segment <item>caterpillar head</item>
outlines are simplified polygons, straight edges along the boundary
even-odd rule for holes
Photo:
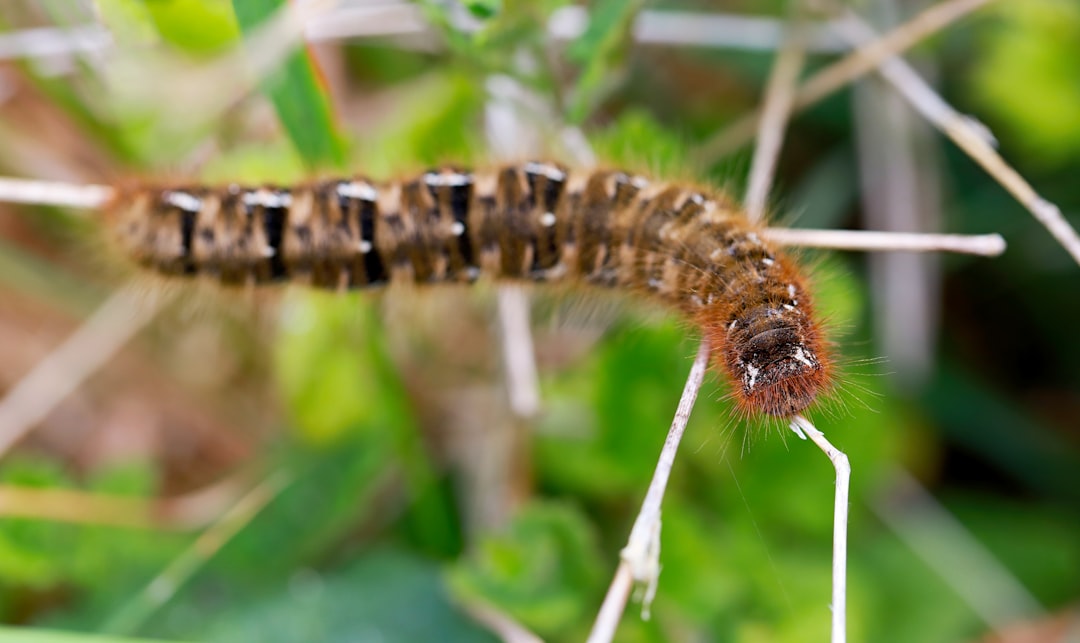
[[[832,370],[825,339],[807,294],[800,281],[790,274],[785,274],[781,280],[758,282],[742,291],[744,296],[707,312],[709,320],[702,320],[711,344],[715,347],[716,365],[730,382],[734,399],[745,416],[789,417],[808,409],[831,384]]]
[[[825,370],[817,342],[808,341],[797,324],[783,324],[755,334],[741,342],[729,356],[730,373],[741,390],[739,397],[741,405],[747,410],[775,416],[790,416],[803,411],[813,403],[825,382]]]

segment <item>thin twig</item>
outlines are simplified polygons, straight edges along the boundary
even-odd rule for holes
[[[530,323],[530,304],[528,296],[522,287],[513,285],[503,285],[499,287],[497,296],[500,326],[502,332],[503,354],[511,409],[519,418],[533,418],[540,409],[539,383]]]
[[[752,162],[744,204],[747,217],[752,223],[763,220],[767,201],[792,104],[795,88],[805,60],[805,28],[801,3],[805,0],[791,0],[795,5],[787,40],[780,51],[772,68],[765,92],[763,114],[758,131],[757,142]]]
[[[504,643],[542,643],[542,639],[527,629],[510,615],[491,604],[475,600],[470,600],[459,603],[462,608],[470,617],[493,633]]]
[[[834,507],[833,559],[832,564],[832,614],[831,643],[846,643],[846,578],[847,556],[847,535],[850,475],[850,464],[847,455],[836,449],[812,423],[801,415],[797,415],[791,421],[790,428],[798,435],[804,439],[808,437],[822,450],[832,463],[836,472],[836,483]]]
[[[983,125],[956,111],[946,102],[906,63],[895,58],[883,62],[879,71],[921,114],[981,166],[1026,208],[1054,237],[1079,265],[1080,263],[1080,236],[1070,225],[1056,205],[1042,198],[1028,182],[994,150],[992,136]],[[855,42],[865,42],[877,37],[876,32],[852,12],[846,11],[840,26],[846,35]]]
[[[114,195],[114,188],[104,185],[78,184],[50,181],[39,181],[24,179],[0,177],[0,201],[7,202],[89,209],[98,209],[105,205]]]
[[[779,49],[785,41],[784,21],[773,17],[704,12],[647,9],[639,13],[631,34],[637,43],[681,47],[703,47],[769,51]],[[305,38],[312,42],[367,38],[409,38],[409,44],[434,49],[439,48],[438,41],[430,37],[436,32],[426,19],[422,7],[403,1],[367,5],[347,4],[322,14],[317,14],[305,24]],[[110,33],[97,23],[62,28],[50,27],[24,29],[0,35],[0,59],[37,58],[104,52],[115,46]],[[587,8],[580,6],[565,6],[553,12],[547,26],[548,35],[555,40],[575,40],[585,31],[589,18]],[[826,20],[807,24],[807,49],[817,53],[837,53],[846,51],[849,47]],[[476,30],[483,25],[454,25],[464,31]]]
[[[109,31],[99,24],[88,24],[69,28],[49,27],[30,28],[0,35],[0,59],[38,58],[69,55],[85,52],[97,52],[112,46],[112,37]]]
[[[927,9],[872,43],[853,52],[849,55],[816,73],[800,86],[792,107],[793,113],[800,111],[824,98],[872,70],[885,60],[909,48],[921,40],[942,29],[993,0],[946,0]],[[749,143],[755,135],[762,114],[762,110],[756,110],[738,120],[712,137],[695,152],[695,156],[703,163],[710,164]]]
[[[170,563],[133,599],[106,621],[101,631],[116,634],[128,634],[136,632],[149,617],[172,598],[179,589],[211,558],[289,484],[290,478],[284,471],[277,471],[250,491],[214,524],[205,531],[185,550]]]
[[[164,498],[135,498],[71,489],[49,488],[33,488],[0,484],[0,516],[7,518],[27,518],[78,524],[101,525],[140,529],[191,530],[201,528],[220,515],[223,510],[234,502],[245,485],[241,479],[247,475],[231,477],[184,495]]]
[[[631,581],[644,584],[646,588],[643,604],[643,612],[647,618],[650,603],[655,594],[660,570],[659,561],[660,545],[661,505],[679,445],[704,378],[710,352],[709,343],[703,339],[687,380],[651,482],[625,548],[621,551],[621,561],[598,615],[588,639],[589,643],[605,643],[611,641],[625,607]]]
[[[640,12],[634,22],[632,36],[637,43],[685,47],[692,46],[757,50],[775,50],[784,42],[785,26],[782,20],[770,17],[688,11],[647,9]],[[433,30],[423,14],[422,8],[407,2],[381,2],[372,6],[354,5],[342,6],[310,22],[306,31],[307,38],[314,41],[370,37],[409,37],[409,44],[431,47]],[[551,13],[547,26],[547,36],[556,41],[576,40],[585,32],[589,19],[588,9],[583,6],[564,6]],[[846,44],[834,34],[826,22],[808,25],[807,47],[815,52],[832,53],[846,50]],[[460,20],[453,23],[453,28],[467,32],[483,28],[480,22]]]
[[[589,643],[607,643],[613,640],[616,631],[625,609],[633,584],[633,577],[629,563],[625,560],[620,560],[612,582],[607,592],[587,641]]]
[[[114,294],[62,344],[42,360],[8,392],[7,396],[0,401],[0,458],[90,375],[98,370],[156,315],[171,298],[171,291],[148,292],[134,284],[129,284]]]
[[[860,251],[949,252],[987,256],[999,256],[1006,248],[1005,240],[998,234],[974,235],[890,232],[873,231],[768,228],[764,233],[770,241],[782,245],[825,248]]]

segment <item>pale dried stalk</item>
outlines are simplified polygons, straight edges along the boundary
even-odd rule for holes
[[[780,49],[784,41],[785,26],[782,20],[770,17],[704,12],[647,9],[641,12],[634,24],[632,36],[637,43],[684,47],[726,48],[765,51]],[[434,30],[417,5],[403,1],[344,5],[314,16],[305,26],[305,38],[311,42],[366,38],[397,38],[399,46],[430,50],[440,49]],[[92,23],[64,28],[29,28],[0,35],[0,59],[46,58],[108,51],[114,44],[110,33],[100,25]],[[565,6],[553,12],[547,26],[548,35],[555,40],[575,40],[583,34],[588,24],[588,10],[581,6]],[[847,50],[847,44],[835,35],[830,24],[825,21],[808,24],[807,49],[817,53],[840,53]],[[464,31],[474,31],[479,25],[454,25]]]
[[[504,643],[543,643],[542,639],[527,629],[511,616],[493,605],[475,600],[460,603],[461,607],[476,621],[498,637]]]
[[[0,59],[39,58],[46,58],[58,56],[68,56],[78,53],[102,51],[112,44],[111,34],[102,25],[90,24],[68,28],[50,27],[29,28],[0,35]]]
[[[822,450],[832,463],[836,472],[836,486],[834,500],[834,518],[832,580],[832,610],[831,643],[846,643],[846,589],[847,541],[850,477],[850,464],[847,455],[836,449],[812,423],[801,415],[797,415],[791,421],[790,428],[803,439],[809,438]]]
[[[647,617],[650,603],[655,594],[660,570],[659,566],[661,511],[661,505],[679,445],[704,378],[710,352],[709,343],[703,339],[687,380],[644,501],[632,529],[626,546],[621,553],[621,562],[603,603],[588,639],[589,643],[605,643],[612,640],[625,607],[632,582],[644,583],[643,613]]]
[[[800,111],[824,98],[874,69],[887,59],[898,54],[993,0],[947,0],[925,10],[906,23],[889,32],[871,44],[861,48],[810,77],[797,91],[792,108],[793,113]],[[695,155],[702,163],[710,164],[749,143],[754,138],[763,110],[755,110],[712,137],[696,151]]]
[[[150,292],[131,283],[115,293],[63,343],[43,359],[0,400],[0,458],[58,404],[81,385],[85,379],[100,368],[146,325],[171,298],[171,291]]]
[[[805,60],[805,26],[800,6],[796,6],[787,40],[778,55],[767,84],[762,115],[744,203],[747,218],[752,222],[760,222],[764,218],[768,196],[773,180],[777,160],[782,146],[785,130],[793,102],[795,88]],[[791,0],[795,5],[799,5],[804,0]]]
[[[133,498],[71,489],[22,487],[10,485],[0,485],[0,516],[7,518],[27,518],[77,524],[100,525],[141,529],[191,530],[203,527],[236,501],[243,484],[240,476],[234,476],[201,489],[180,496],[165,498]]]
[[[115,192],[113,188],[105,185],[79,184],[51,181],[39,181],[15,178],[0,177],[0,201],[6,202],[88,209],[99,209],[109,202]]]
[[[887,80],[929,121],[981,166],[1028,210],[1054,237],[1079,265],[1080,263],[1080,237],[1067,221],[1058,207],[1040,196],[1035,190],[994,148],[993,138],[983,125],[956,111],[945,101],[905,62],[897,58],[882,62],[879,72]],[[852,12],[847,11],[839,24],[845,35],[855,42],[866,42],[879,36],[873,29]]]
[[[686,11],[644,9],[635,19],[632,32],[633,40],[638,43],[685,47],[693,46],[758,50],[776,50],[784,43],[785,25],[779,18]],[[428,49],[437,49],[434,30],[425,18],[421,7],[406,2],[381,2],[370,6],[358,5],[343,6],[310,22],[306,32],[307,39],[314,41],[371,37],[397,37],[399,45]],[[589,19],[588,9],[583,6],[564,6],[551,13],[547,26],[547,36],[558,41],[576,40],[586,31]],[[808,24],[807,47],[816,52],[835,53],[846,50],[846,44],[834,34],[827,23]],[[483,26],[479,23],[462,20],[454,23],[454,28],[468,33]]]
[[[530,325],[530,303],[527,293],[519,286],[505,285],[499,287],[497,295],[499,316],[506,376],[511,409],[517,417],[525,419],[533,418],[540,410],[539,380]]]
[[[634,581],[629,562],[621,559],[596,618],[588,639],[586,643],[608,643],[613,640],[616,631],[625,609]]]
[[[1006,241],[998,234],[973,235],[868,231],[770,228],[764,231],[767,238],[779,245],[823,248],[872,252],[879,251],[923,252],[948,252],[992,257],[1002,254],[1006,248]]]

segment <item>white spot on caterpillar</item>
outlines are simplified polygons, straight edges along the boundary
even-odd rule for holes
[[[337,186],[337,192],[339,196],[347,198],[353,198],[368,201],[375,201],[378,195],[377,191],[369,184],[365,182],[358,182],[354,181],[352,182],[342,183]]]
[[[546,227],[553,227],[556,223],[556,217],[554,213],[550,212],[546,212],[540,216],[540,224]]]
[[[529,173],[542,175],[553,181],[563,181],[566,177],[566,173],[557,167],[549,164],[534,162],[529,162],[524,165],[524,170]]]
[[[470,177],[465,174],[453,172],[447,173],[428,173],[424,175],[424,181],[427,185],[436,187],[445,186],[457,187],[467,185],[471,182]]]
[[[757,382],[758,377],[760,373],[760,369],[751,364],[741,362],[745,369],[744,381],[746,389],[750,390],[754,388]]]
[[[706,199],[702,205],[703,210],[699,216],[704,223],[715,224],[722,221],[726,218],[715,201]]]
[[[815,366],[815,363],[808,357],[806,353],[802,347],[798,347],[792,355],[795,360],[800,362],[811,368]]]
[[[732,321],[728,327],[728,332],[730,332],[734,330],[737,327],[738,321],[737,319]]]
[[[292,198],[290,193],[279,193],[261,189],[243,194],[242,201],[246,206],[260,206],[266,208],[281,208],[290,207],[292,203]]]
[[[753,232],[751,232],[746,235],[747,240],[754,244],[758,246],[763,245],[758,235]]]
[[[458,221],[454,221],[451,225],[450,229],[451,233],[455,236],[461,236],[465,231],[465,226],[462,222]]]
[[[370,252],[374,248],[371,242],[365,240],[361,240],[358,245],[358,249],[362,254],[366,254]]]
[[[543,272],[545,279],[552,281],[560,279],[564,277],[568,273],[568,269],[565,263],[560,262]]]
[[[775,260],[769,257],[766,257],[761,260],[763,265],[767,266],[771,266],[775,264]]]
[[[645,189],[649,184],[648,180],[638,175],[633,175],[635,176],[630,177],[630,184],[639,189]]]
[[[787,304],[784,304],[784,308],[789,311],[793,311],[795,310],[795,306]]]
[[[198,198],[186,192],[174,191],[169,191],[164,194],[165,203],[189,212],[199,212],[202,206],[202,201]]]
[[[794,300],[797,292],[794,284],[787,284],[787,290],[789,297]]]
[[[266,207],[277,208],[286,208],[292,206],[292,196],[288,193],[274,193],[272,192],[268,194],[264,203]]]

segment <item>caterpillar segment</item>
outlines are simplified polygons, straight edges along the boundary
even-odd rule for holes
[[[539,282],[572,281],[642,294],[672,306],[699,325],[716,349],[715,366],[732,381],[734,396],[745,413],[788,416],[805,410],[828,385],[830,369],[824,336],[816,320],[805,282],[792,262],[765,243],[735,205],[724,196],[615,170],[572,171],[555,163],[533,162],[474,172],[448,168],[432,170],[406,180],[378,183],[361,177],[313,182],[296,186],[143,186],[120,190],[107,209],[107,220],[120,247],[139,264],[167,275],[211,275],[225,284],[262,284],[292,280],[323,288],[366,288],[397,282],[428,284],[448,282],[471,283],[482,277]]]

